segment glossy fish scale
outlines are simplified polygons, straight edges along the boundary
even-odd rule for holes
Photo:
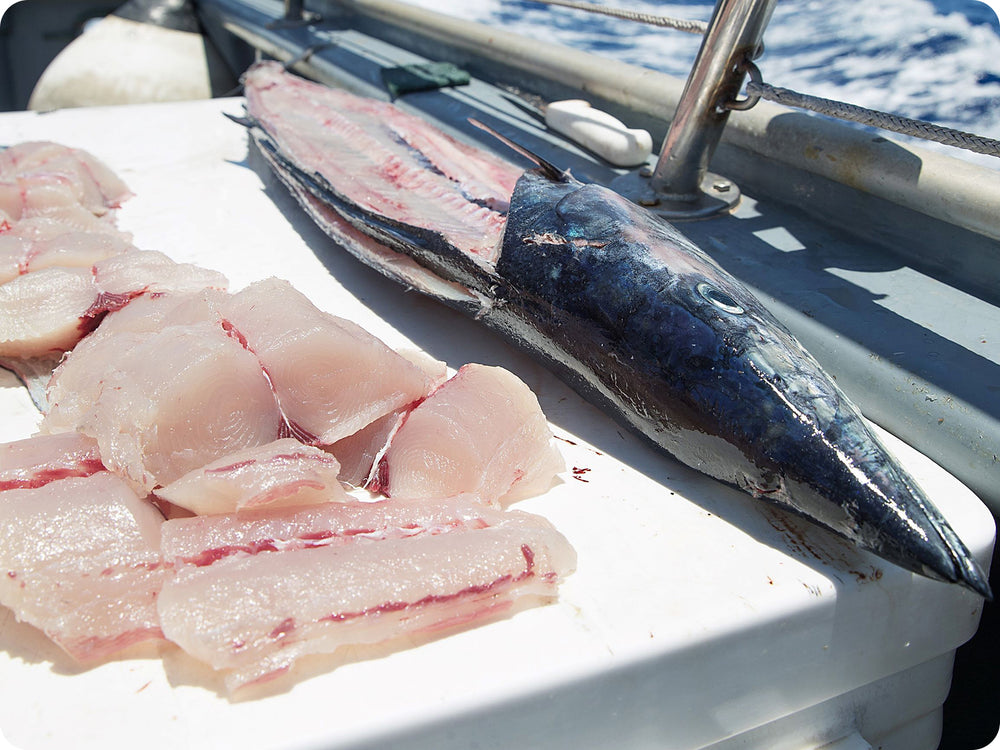
[[[501,308],[536,327],[539,319],[548,341],[591,374],[581,383],[591,397],[607,402],[640,432],[690,466],[818,522],[855,543],[906,568],[944,580],[965,582],[985,594],[985,580],[945,521],[868,428],[859,413],[817,363],[752,294],[676,230],[604,188],[527,173],[514,192],[498,272],[513,283]]]

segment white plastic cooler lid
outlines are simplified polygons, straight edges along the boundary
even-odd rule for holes
[[[548,517],[576,548],[580,562],[555,603],[454,635],[389,653],[369,652],[306,662],[296,682],[252,700],[228,701],[217,678],[171,647],[143,650],[89,669],[78,668],[40,633],[0,606],[0,729],[12,744],[26,748],[279,748],[565,748],[699,748],[728,739],[742,747],[814,747],[860,731],[919,734],[928,748],[936,745],[934,710],[946,696],[953,650],[976,631],[982,604],[975,595],[953,586],[914,577],[796,518],[789,517],[655,453],[538,366],[471,320],[382,278],[336,247],[311,224],[255,155],[248,155],[246,132],[220,113],[242,113],[240,99],[0,115],[0,144],[45,138],[90,150],[119,173],[136,194],[118,214],[121,227],[134,233],[136,246],[223,271],[236,289],[271,274],[287,279],[325,310],[353,319],[393,346],[416,346],[456,368],[467,361],[501,364],[517,373],[538,394],[569,467],[559,487],[516,506]],[[888,440],[982,563],[988,564],[995,526],[987,509],[958,481],[895,439]],[[27,437],[39,418],[14,377],[0,370],[0,442]],[[874,722],[875,704],[906,727]]]

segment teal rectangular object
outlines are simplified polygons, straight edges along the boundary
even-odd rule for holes
[[[470,81],[469,73],[448,62],[433,62],[405,65],[382,69],[381,73],[384,84],[393,99],[408,93],[431,90],[453,86],[467,85]]]

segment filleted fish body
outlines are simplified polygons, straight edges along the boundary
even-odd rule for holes
[[[926,496],[867,426],[857,409],[791,334],[748,290],[673,227],[600,185],[585,185],[545,163],[520,175],[508,194],[509,171],[490,156],[465,150],[460,164],[442,166],[444,134],[383,102],[344,105],[346,95],[292,76],[271,62],[253,67],[245,77],[250,134],[269,163],[318,224],[347,249],[382,272],[470,314],[543,359],[587,397],[689,466],[808,518],[872,552],[915,573],[964,585],[988,598],[990,586],[974,558]],[[361,156],[349,136],[318,126],[327,107],[339,116],[352,109],[372,118]],[[393,189],[395,175],[404,175],[412,189],[393,192],[394,200],[373,201],[358,191],[365,172],[378,176],[379,190]],[[445,204],[476,222],[475,230],[430,218]],[[437,177],[429,193],[413,170]],[[339,151],[354,153],[349,169],[340,166]],[[411,133],[425,130],[436,135],[418,138]]]

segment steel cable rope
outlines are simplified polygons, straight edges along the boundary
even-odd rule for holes
[[[724,109],[745,110],[755,105],[761,98],[787,106],[807,110],[905,135],[916,137],[990,156],[1000,157],[1000,141],[921,120],[913,119],[834,100],[809,95],[765,83],[757,66],[751,62],[746,62],[745,67],[750,79],[746,86],[747,98],[723,104]]]
[[[674,18],[607,6],[602,6],[585,2],[575,2],[571,0],[531,0],[543,4],[564,7],[617,18],[690,33],[703,34],[707,31],[708,24],[704,22]]]
[[[885,130],[961,148],[981,154],[1000,157],[1000,141],[925,121],[912,119],[837,101],[807,95],[787,89],[777,87],[764,83],[750,83],[747,88],[749,95],[757,94],[762,98],[784,105],[812,111],[834,117],[876,127]]]

